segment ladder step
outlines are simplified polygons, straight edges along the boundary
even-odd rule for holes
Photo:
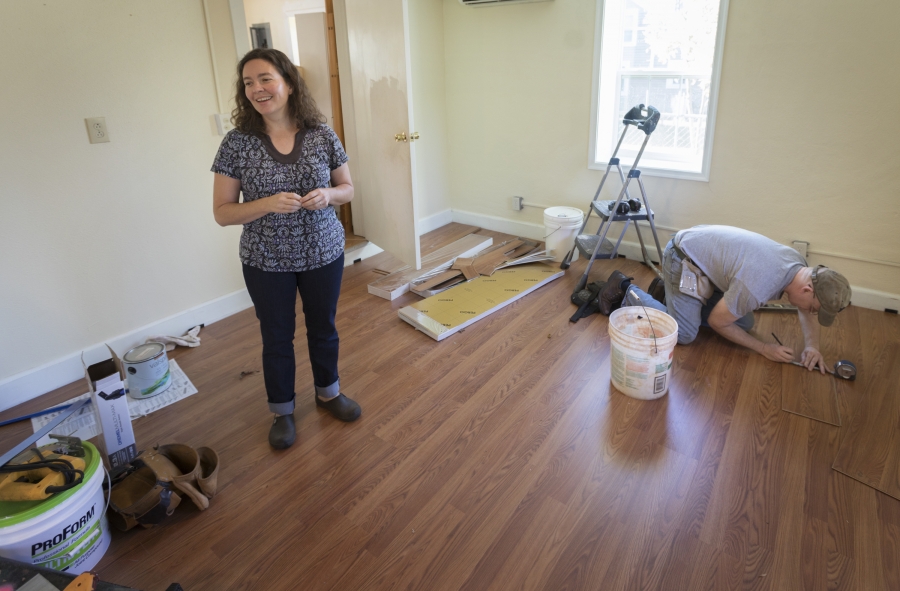
[[[578,250],[583,257],[590,259],[600,237],[595,234],[583,234],[576,237],[575,244]],[[613,252],[614,246],[612,242],[605,238],[596,257],[598,259],[610,259],[615,256]]]
[[[612,200],[601,200],[599,201],[593,201],[591,204],[593,211],[600,216],[605,221],[612,217],[614,221],[637,220],[648,220],[650,216],[654,215],[652,209],[648,217],[646,209],[642,207],[642,209],[636,212],[630,212],[627,214],[613,214],[608,206],[616,201]]]

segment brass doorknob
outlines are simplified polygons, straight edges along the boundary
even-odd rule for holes
[[[395,141],[400,142],[406,142],[407,140],[407,136],[405,132],[401,132],[403,133],[396,134],[395,137]]]
[[[410,141],[414,141],[419,139],[419,137],[420,137],[418,132],[412,132],[410,135]]]

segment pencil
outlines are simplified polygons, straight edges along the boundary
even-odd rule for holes
[[[783,344],[780,340],[775,334],[774,332],[772,333],[771,333],[774,338],[779,345],[783,346]]]

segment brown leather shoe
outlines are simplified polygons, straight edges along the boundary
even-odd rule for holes
[[[275,449],[285,449],[291,446],[294,442],[296,438],[296,429],[293,414],[286,415],[276,415],[271,426],[269,434],[269,445]]]
[[[323,402],[317,395],[315,398],[316,405],[325,409],[336,418],[343,421],[350,422],[354,421],[360,417],[361,413],[361,408],[356,402],[341,394],[336,397]]]
[[[628,277],[617,270],[612,272],[607,281],[599,293],[599,312],[607,316],[620,306],[624,297],[625,291],[628,288],[633,277]]]

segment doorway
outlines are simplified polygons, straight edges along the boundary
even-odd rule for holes
[[[292,59],[310,90],[313,98],[342,143],[346,146],[340,91],[340,74],[338,69],[337,46],[335,33],[333,0],[243,0],[243,10],[246,23],[255,23],[249,26],[248,34],[253,48],[257,46],[257,39],[264,39],[268,46],[283,52]],[[337,214],[347,236],[347,251],[357,245],[364,245],[365,239],[354,234],[352,219],[352,205],[348,203],[337,207]]]

